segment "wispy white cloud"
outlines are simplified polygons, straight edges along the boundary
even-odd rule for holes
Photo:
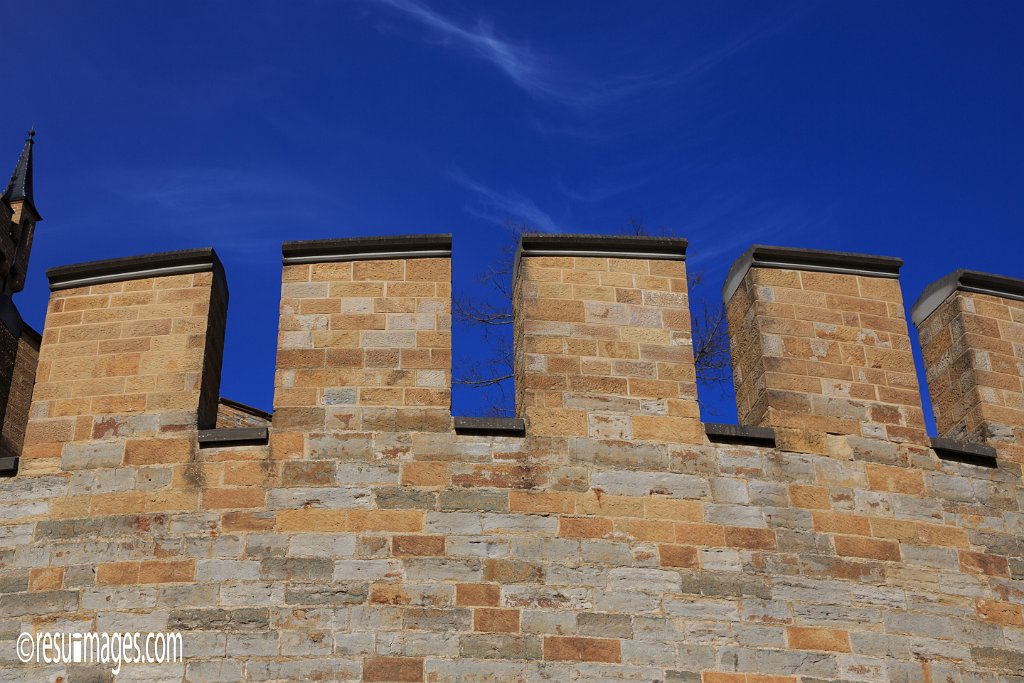
[[[467,213],[495,224],[505,226],[509,220],[520,220],[537,229],[547,232],[557,231],[559,227],[553,218],[527,197],[514,190],[503,192],[498,191],[470,178],[459,169],[455,169],[448,174],[457,183],[474,193],[475,199],[464,206]]]
[[[526,47],[514,44],[496,35],[491,25],[481,20],[475,26],[463,25],[415,0],[369,0],[372,2],[398,10],[433,31],[436,37],[443,41],[469,51],[476,56],[493,64],[524,89],[535,94],[545,94],[547,90],[545,70],[535,55]]]
[[[557,182],[557,187],[562,194],[575,201],[586,203],[598,203],[630,191],[635,190],[647,184],[651,178],[647,176],[640,175],[630,179],[618,181],[608,181],[595,184],[589,187],[579,188],[571,188],[559,178]]]
[[[439,43],[461,49],[495,66],[517,85],[533,97],[582,108],[622,101],[641,92],[668,88],[699,78],[753,43],[775,34],[791,23],[792,19],[754,28],[672,70],[660,69],[654,72],[626,74],[607,78],[590,78],[583,74],[570,72],[537,53],[528,46],[498,35],[491,22],[481,19],[474,23],[464,22],[439,12],[420,0],[365,0],[401,13],[425,27]]]
[[[635,74],[604,79],[587,79],[554,66],[552,60],[543,58],[525,44],[518,44],[498,35],[489,21],[479,20],[474,24],[460,22],[435,10],[418,0],[367,0],[373,3],[398,11],[427,28],[440,43],[461,49],[495,66],[518,86],[534,97],[576,107],[588,107],[619,100],[640,90],[671,84],[676,78],[670,74],[659,73]]]

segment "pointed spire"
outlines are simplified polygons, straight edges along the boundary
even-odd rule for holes
[[[3,197],[8,203],[16,201],[24,201],[34,207],[32,175],[33,171],[32,150],[34,143],[35,130],[34,125],[28,133],[24,146]]]

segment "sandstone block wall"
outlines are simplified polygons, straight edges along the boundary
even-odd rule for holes
[[[333,432],[360,432],[380,429],[434,431],[451,429],[451,238],[447,234],[393,239],[363,239],[286,243],[274,407],[274,450],[276,458],[303,458],[324,448],[334,448]]]
[[[402,416],[433,408],[404,402],[400,403],[350,406],[364,411],[361,424],[273,422],[269,444],[199,445],[194,414],[170,433],[102,432],[81,444],[61,442],[61,456],[0,483],[0,680],[110,680],[101,667],[20,665],[12,642],[22,630],[178,630],[184,633],[186,663],[124,667],[119,681],[671,681],[675,683],[1021,682],[1024,663],[1024,488],[1020,463],[1003,446],[959,452],[886,431],[866,433],[861,419],[809,423],[797,439],[736,429],[725,443],[712,430],[680,431],[681,439],[590,432],[590,419],[560,433],[525,410],[526,436],[503,434],[500,422],[475,435],[450,428],[411,429]],[[534,271],[556,269],[558,284],[615,273],[614,257],[521,255],[518,287],[544,282]],[[586,362],[615,363],[613,357],[570,352],[573,335],[556,326],[558,345],[522,351],[520,363],[544,362],[570,383]],[[659,292],[658,278],[685,279],[680,265],[635,264],[645,244],[637,240],[621,289]],[[639,400],[685,399],[687,379],[672,378],[681,395],[641,397],[609,390],[581,412],[639,417]],[[296,298],[297,315],[372,315],[316,312],[342,297],[332,283]],[[342,384],[326,360],[316,392],[377,389],[374,383]],[[51,309],[42,352],[76,327]],[[597,296],[562,288],[555,300],[597,311]],[[151,418],[141,407],[117,415],[118,429],[142,428]],[[36,400],[48,421],[55,402],[41,377]],[[395,421],[366,424],[365,410],[394,410]],[[302,437],[302,451],[274,442],[283,432]],[[121,438],[146,457],[114,457]],[[671,340],[679,330],[665,323],[654,337]],[[55,302],[96,295],[54,292]],[[291,308],[282,314],[282,339],[290,330]],[[567,388],[552,395],[556,401],[577,400]],[[662,322],[679,310],[669,296]],[[337,409],[312,400],[300,410]],[[614,334],[630,336],[633,325],[620,324]],[[857,360],[850,372],[873,369]],[[436,257],[405,255],[398,262]]]
[[[778,427],[791,439],[807,432],[858,435],[872,439],[927,444],[920,394],[897,275],[901,263],[900,259],[755,246],[736,262],[727,284],[726,295],[740,422]]]
[[[941,435],[966,440],[979,440],[999,447],[1003,455],[1024,463],[1024,312],[1024,286],[1020,281],[971,271],[957,271],[930,286],[916,306],[912,316],[919,329],[938,431]]]
[[[518,409],[529,421],[532,434],[571,435],[623,440],[630,439],[695,442],[701,439],[685,266],[685,239],[575,236],[567,240],[552,235],[525,235],[518,256],[514,297]]]
[[[24,325],[16,342],[16,349],[13,367],[10,367],[10,380],[5,408],[3,412],[2,430],[0,438],[0,457],[19,457],[23,447],[26,429],[32,400],[39,349],[41,339],[36,331]],[[13,345],[14,338],[6,338],[3,343]]]
[[[215,422],[220,363],[209,356],[222,353],[223,330],[227,293],[222,267],[212,250],[192,250],[161,255],[158,262],[169,274],[147,276],[154,268],[146,257],[72,266],[50,272],[52,294],[47,313],[20,470],[25,474],[57,472],[84,462],[112,467],[145,464],[167,458],[188,463],[196,429]],[[218,345],[207,345],[208,332],[217,337]]]

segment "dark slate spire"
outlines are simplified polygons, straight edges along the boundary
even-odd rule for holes
[[[32,150],[35,132],[34,126],[28,133],[24,146],[3,197],[8,203],[23,200],[34,207],[32,175],[33,176]]]

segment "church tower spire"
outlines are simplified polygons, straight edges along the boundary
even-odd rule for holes
[[[8,184],[2,196],[11,225],[7,236],[3,236],[2,254],[3,262],[0,266],[0,276],[4,279],[3,293],[10,294],[23,289],[34,232],[35,224],[42,219],[35,207],[33,185],[33,154],[35,131],[34,126],[29,132]]]
[[[34,205],[33,190],[33,151],[35,131],[34,126],[29,132],[14,170],[3,196],[8,203],[21,202],[26,202]]]

